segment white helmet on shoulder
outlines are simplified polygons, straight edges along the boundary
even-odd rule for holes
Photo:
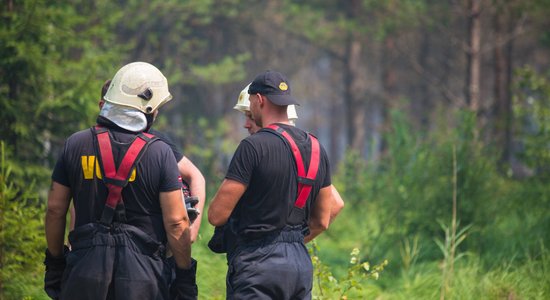
[[[298,117],[295,105],[288,105],[287,110],[287,116],[291,124],[294,125]]]
[[[167,80],[158,68],[148,63],[142,62],[133,62],[122,67],[115,75],[104,98],[106,101],[116,105],[121,105],[137,109],[146,114],[150,114],[156,111],[160,107],[172,99],[172,95],[169,93]]]
[[[243,112],[250,111],[250,104],[248,91],[250,84],[248,84],[241,92],[237,100],[237,104],[232,108],[234,109]]]

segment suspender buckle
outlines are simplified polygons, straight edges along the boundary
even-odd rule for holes
[[[315,183],[315,179],[308,178],[304,177],[298,177],[298,182],[304,185],[313,186]]]

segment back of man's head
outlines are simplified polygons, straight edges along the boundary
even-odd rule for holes
[[[104,82],[104,83],[101,90],[101,96],[100,100],[102,101],[106,101],[105,100],[104,98],[107,92],[112,81],[113,80],[109,79]]]

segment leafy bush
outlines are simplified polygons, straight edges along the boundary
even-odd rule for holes
[[[314,268],[314,280],[313,299],[343,299],[354,298],[360,295],[365,296],[368,292],[364,290],[365,283],[369,279],[378,280],[381,273],[388,264],[388,261],[386,260],[379,264],[371,266],[369,262],[361,262],[359,257],[360,249],[354,248],[350,254],[350,258],[346,276],[338,280],[332,273],[329,267],[322,262],[318,255],[320,249],[314,240],[309,248]]]
[[[44,269],[42,263],[45,244],[43,221],[44,205],[39,199],[35,191],[34,184],[20,181],[12,176],[11,163],[5,149],[5,145],[1,141],[0,182],[0,298],[13,299],[31,298],[36,299],[46,297],[42,290]]]

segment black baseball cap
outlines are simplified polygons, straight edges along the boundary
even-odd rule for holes
[[[248,94],[255,94],[257,93],[268,96],[269,100],[276,105],[280,106],[291,105],[299,105],[296,99],[291,96],[291,90],[290,85],[288,81],[284,75],[278,72],[274,71],[268,70],[256,76],[256,77],[251,84],[248,91]]]

